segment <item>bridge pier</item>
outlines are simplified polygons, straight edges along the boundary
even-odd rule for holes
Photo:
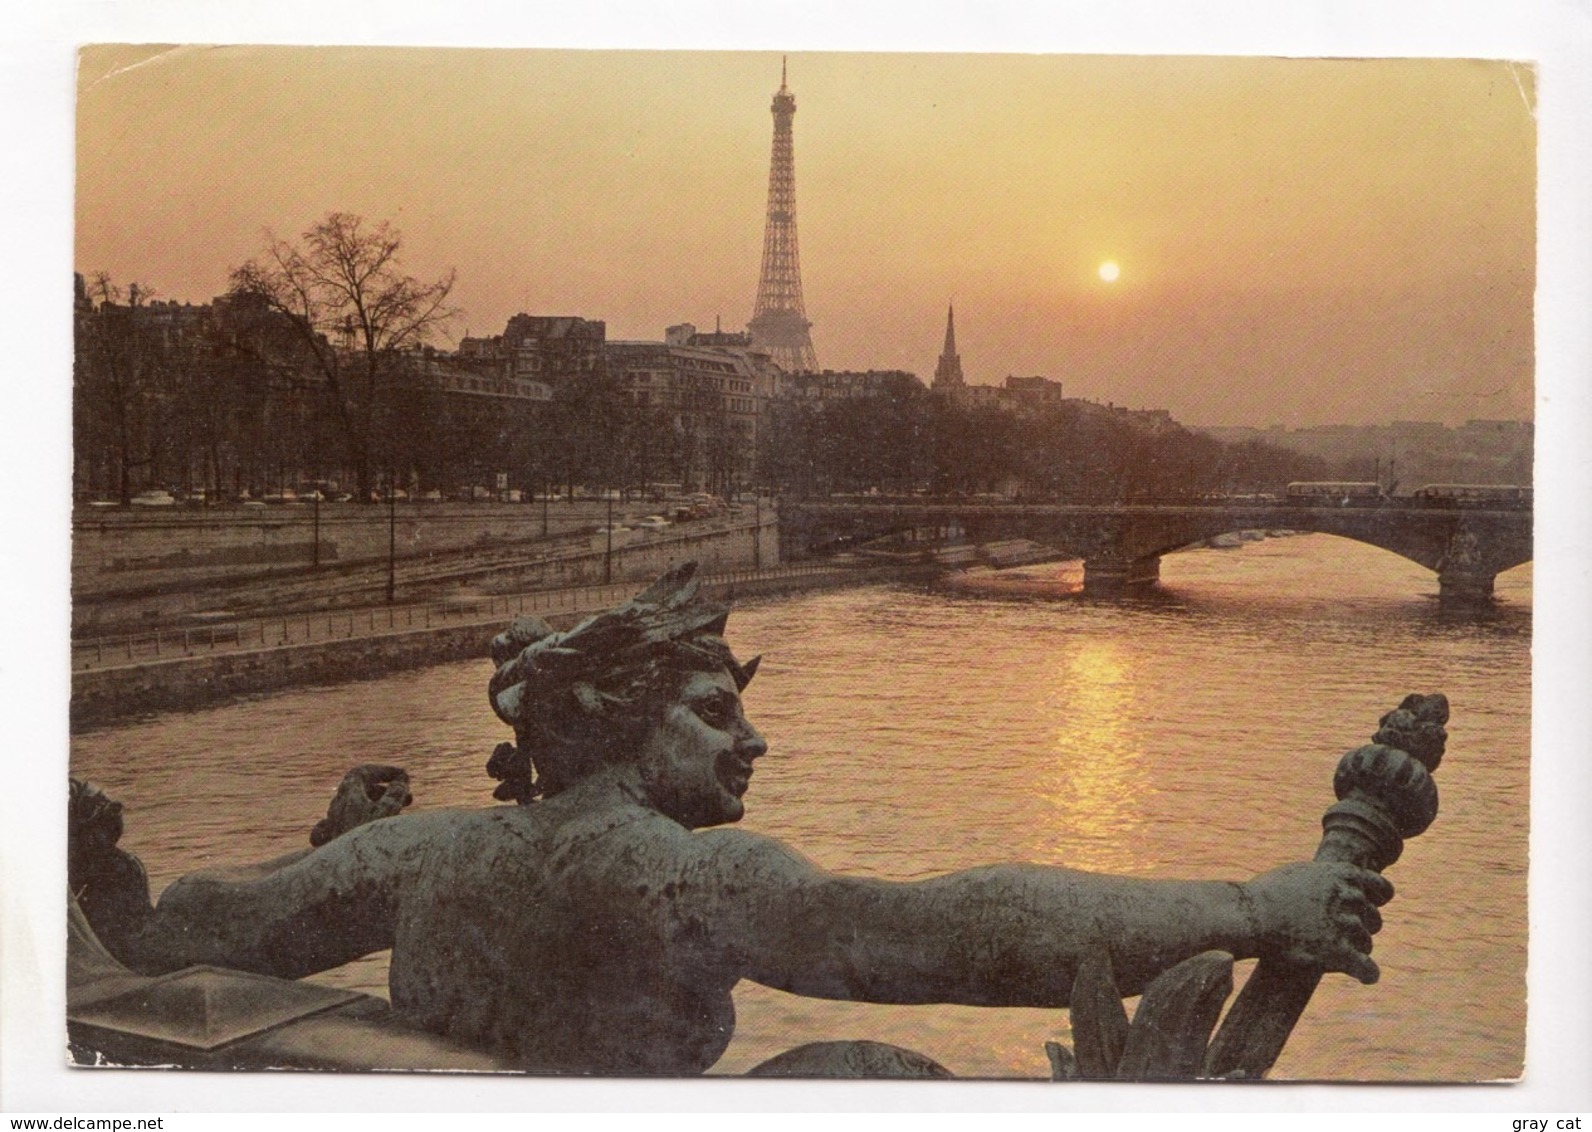
[[[1158,583],[1161,558],[1157,555],[1139,559],[1129,559],[1116,555],[1098,555],[1084,559],[1084,592],[1089,595],[1108,596],[1118,595],[1148,588]]]
[[[1450,535],[1444,553],[1437,566],[1440,604],[1449,605],[1484,605],[1492,602],[1498,561],[1495,556],[1489,553],[1471,524],[1462,519]]]
[[[1492,603],[1496,574],[1472,569],[1462,570],[1439,570],[1439,599],[1441,604],[1464,605],[1482,605]]]

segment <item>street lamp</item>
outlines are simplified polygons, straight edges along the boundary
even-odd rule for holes
[[[396,520],[396,509],[395,470],[389,469],[388,495],[389,499],[389,553],[386,601],[390,606],[395,600],[395,578],[396,542],[395,538]]]
[[[611,491],[605,489],[605,495],[607,504],[606,545],[604,564],[604,584],[610,584],[612,580],[611,573],[611,566],[613,543],[613,497]]]

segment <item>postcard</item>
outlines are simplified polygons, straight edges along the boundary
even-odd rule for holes
[[[1221,1098],[1242,1082],[1457,1085],[1530,1080],[1527,967],[1538,962],[1531,841],[1545,720],[1533,714],[1538,556],[1541,68],[1531,57],[430,46],[96,41],[77,49],[71,317],[70,684],[63,1024],[68,1074],[91,1083],[199,1068],[247,1083],[259,1069],[604,1081],[973,1079],[1081,1091],[1083,1082],[1180,1084]]]

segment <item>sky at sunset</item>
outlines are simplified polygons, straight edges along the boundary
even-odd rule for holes
[[[1069,395],[1170,410],[1185,423],[1287,424],[1531,416],[1534,261],[1534,74],[1528,66],[1461,60],[796,53],[790,59],[803,290],[822,367],[905,369],[931,377],[951,300],[967,379],[992,384],[1015,372],[1060,378]],[[239,47],[87,47],[79,68],[76,269],[147,283],[168,299],[207,301],[260,245],[263,229],[293,235],[331,209],[394,220],[406,236],[407,268],[424,277],[457,268],[460,317],[451,335],[497,333],[516,311],[606,319],[610,339],[658,339],[672,322],[740,329],[751,316],[761,254],[778,53]]]

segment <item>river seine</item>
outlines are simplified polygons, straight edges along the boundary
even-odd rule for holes
[[[1444,691],[1453,705],[1438,822],[1387,873],[1399,890],[1375,946],[1383,981],[1367,988],[1343,976],[1326,977],[1272,1075],[1280,1079],[1475,1081],[1519,1076],[1524,1052],[1530,676],[1531,567],[1500,576],[1496,610],[1458,617],[1437,609],[1435,575],[1389,553],[1329,536],[1301,535],[1168,556],[1158,596],[1113,604],[1081,600],[1076,562],[967,578],[952,588],[874,587],[747,602],[731,617],[729,637],[740,656],[765,655],[746,708],[772,744],[752,783],[745,826],[785,839],[826,868],[904,880],[1001,860],[1028,860],[1131,875],[1237,879],[1313,853],[1338,756],[1369,739],[1379,717],[1410,691]],[[302,846],[346,767],[364,761],[407,766],[420,808],[491,804],[484,762],[505,731],[487,708],[485,660],[160,717],[73,737],[72,768],[128,803],[125,847],[143,856],[155,890],[191,869],[266,858]],[[714,1072],[736,1073],[803,1041],[861,1037],[913,1047],[964,1076],[1046,1077],[1045,1039],[1069,1040],[1066,1011],[873,1006],[806,1000],[744,983],[737,991],[738,1035]],[[384,995],[386,955],[377,955],[318,978]]]

